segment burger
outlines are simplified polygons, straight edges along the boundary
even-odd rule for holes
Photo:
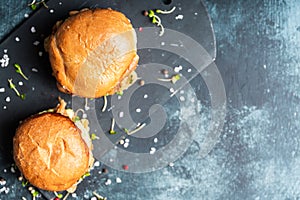
[[[77,184],[81,181],[83,177],[93,165],[94,159],[92,153],[92,144],[89,133],[88,119],[83,119],[79,120],[71,109],[65,109],[66,104],[62,99],[56,108],[45,111],[32,116],[23,121],[19,126],[13,139],[13,152],[16,165],[27,180],[33,185],[41,189],[51,191],[59,191],[68,190],[68,192],[74,192]]]
[[[136,46],[137,40],[135,31],[129,19],[123,13],[110,9],[84,9],[80,11],[72,11],[67,19],[63,21],[58,21],[53,28],[52,34],[45,40],[45,48],[48,53],[54,77],[56,78],[58,89],[63,92],[89,98],[98,98],[106,95],[110,95],[125,89],[136,80],[136,75],[134,72],[138,63],[139,57],[137,54]]]

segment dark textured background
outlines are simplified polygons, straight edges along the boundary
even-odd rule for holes
[[[216,63],[222,75],[225,84],[228,102],[228,110],[226,124],[219,143],[208,156],[200,160],[194,159],[193,155],[197,152],[196,141],[191,147],[184,157],[176,162],[173,168],[149,173],[149,176],[139,174],[127,176],[119,172],[112,172],[111,177],[120,176],[124,182],[120,184],[113,184],[108,187],[102,185],[96,190],[114,199],[212,199],[300,199],[300,162],[299,151],[300,107],[299,103],[300,93],[300,68],[299,64],[300,36],[300,2],[296,0],[277,1],[265,0],[204,0],[212,19],[217,41],[217,56]],[[0,2],[1,39],[6,36],[24,20],[24,14],[31,12],[24,1],[7,0]],[[21,198],[21,196],[28,196],[27,191],[23,189],[21,194],[17,192],[20,187],[18,181],[13,180],[8,183],[14,186],[11,198]],[[8,199],[8,196],[0,195],[0,199]],[[85,197],[90,198],[91,194],[86,192]],[[4,175],[1,170],[0,175]]]

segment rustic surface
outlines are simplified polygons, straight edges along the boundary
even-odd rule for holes
[[[204,0],[212,19],[217,41],[217,56],[216,63],[221,73],[225,84],[228,103],[228,110],[226,123],[220,141],[211,153],[203,159],[194,159],[198,151],[197,138],[183,157],[177,161],[173,167],[145,174],[128,174],[111,170],[108,176],[114,183],[108,186],[104,185],[106,178],[103,179],[102,184],[91,187],[112,199],[237,199],[300,199],[300,190],[299,123],[300,109],[299,102],[300,94],[299,90],[300,82],[299,60],[300,38],[300,3],[295,0],[278,1],[258,0],[235,1],[231,0]],[[1,39],[5,37],[24,20],[24,13],[31,13],[30,9],[25,5],[29,2],[8,0],[0,2]],[[20,186],[20,182],[12,178],[7,183],[11,190],[8,195],[0,194],[0,199],[20,199],[22,195],[30,198],[30,194]],[[91,198],[91,193],[86,191],[83,196],[77,198]],[[115,184],[115,177],[119,177],[123,180],[121,184]],[[1,168],[0,176],[9,177],[8,173],[4,173]]]

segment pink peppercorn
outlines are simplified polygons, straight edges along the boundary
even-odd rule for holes
[[[123,169],[126,170],[130,169],[129,168],[128,165],[123,165]]]

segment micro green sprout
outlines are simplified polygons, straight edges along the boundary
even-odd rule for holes
[[[28,80],[27,76],[23,73],[20,65],[18,64],[14,64],[15,69],[16,67],[16,72],[22,76],[25,80]]]
[[[19,97],[23,100],[25,100],[25,96],[26,98],[25,94],[20,94],[20,93],[17,89],[15,85],[16,84],[14,84],[12,79],[8,79],[9,86],[13,91],[14,89],[14,91],[18,97]]]
[[[38,2],[35,0],[34,0],[29,4],[28,5],[32,10],[36,10],[38,5],[41,4],[46,8],[48,8],[47,3],[46,5],[45,0],[40,1]]]
[[[175,6],[170,10],[164,10],[156,9],[155,11],[153,10],[144,11],[144,15],[149,17],[150,18],[152,23],[160,27],[161,29],[160,34],[159,32],[159,36],[162,36],[164,33],[164,26],[162,25],[160,17],[154,13],[161,14],[169,14],[175,11],[176,7]]]
[[[173,83],[174,85],[179,79],[180,81],[181,76],[178,74],[175,75],[170,78],[166,79],[157,79],[160,81],[169,82],[169,81]]]
[[[115,120],[116,119],[112,118],[112,122],[110,132],[109,130],[110,135],[111,133],[112,135],[117,133],[114,129],[115,124]]]
[[[91,140],[95,140],[100,138],[94,133],[92,133],[90,137],[91,137]]]

